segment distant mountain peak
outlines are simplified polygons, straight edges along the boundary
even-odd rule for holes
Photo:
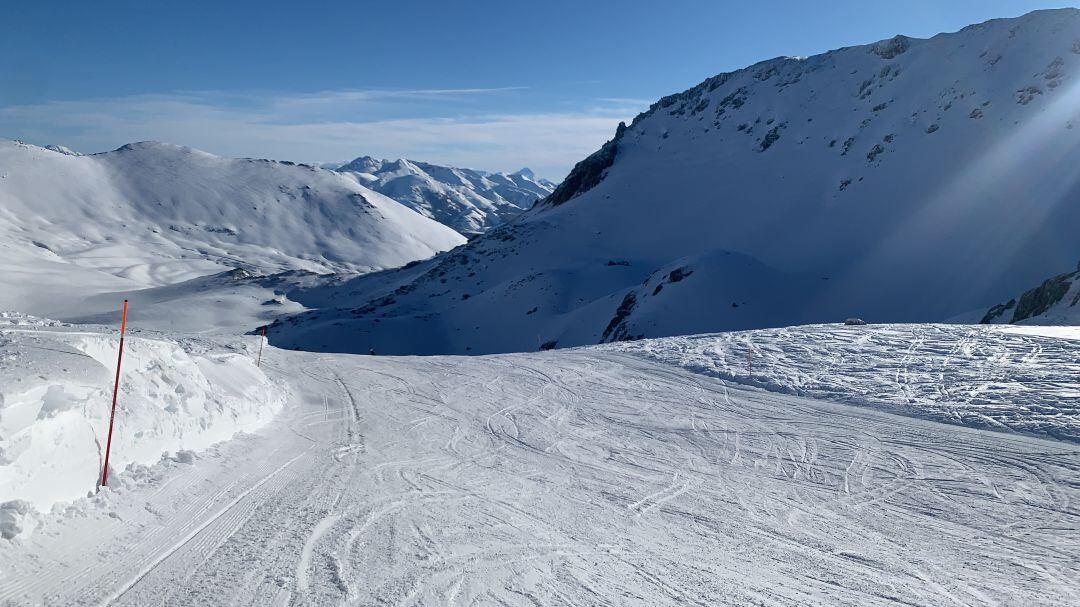
[[[546,180],[536,178],[534,173],[526,168],[510,174],[444,166],[401,158],[394,160],[381,160],[368,156],[362,156],[337,168],[338,172],[355,174],[364,185],[392,198],[425,216],[445,224],[466,235],[476,235],[501,224],[531,207],[535,201],[549,196],[555,185]]]
[[[73,150],[65,146],[59,145],[48,145],[44,146],[44,150],[45,149],[62,154],[70,156],[83,156],[83,154],[79,152]]]

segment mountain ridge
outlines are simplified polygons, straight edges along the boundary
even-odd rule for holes
[[[496,228],[460,249],[408,270],[358,279],[342,286],[334,304],[342,310],[298,316],[282,323],[278,338],[284,346],[347,350],[339,335],[388,353],[476,353],[529,350],[553,341],[559,347],[597,343],[629,294],[681,259],[694,260],[698,268],[677,286],[660,291],[649,318],[622,317],[626,336],[659,337],[689,329],[714,331],[858,317],[885,322],[940,320],[998,301],[1045,277],[1045,270],[1079,258],[1080,251],[1067,226],[1080,224],[1080,187],[1071,167],[1080,161],[1075,145],[1080,66],[1080,10],[1058,10],[987,22],[927,39],[899,37],[804,58],[773,59],[712,77],[683,92],[662,98],[572,171],[554,192],[510,224]],[[691,293],[739,314],[707,315],[690,322],[659,310],[687,310]],[[753,280],[720,262],[726,250],[764,268]],[[788,288],[794,281],[804,286],[793,294]]]
[[[386,160],[362,155],[334,170],[355,176],[361,184],[390,197],[419,213],[449,226],[463,234],[475,236],[505,222],[531,207],[533,203],[549,194],[555,185],[544,179],[537,179],[532,171],[526,168],[512,173],[494,173],[472,169],[450,167],[406,159]]]
[[[156,142],[134,142],[109,152],[76,156],[19,142],[0,140],[0,232],[3,252],[11,262],[0,270],[0,307],[35,313],[90,313],[79,309],[80,300],[97,294],[167,285],[237,267],[264,274],[292,270],[359,273],[399,266],[460,245],[465,239],[449,228],[428,219],[342,175],[307,165],[258,159],[232,159],[186,147]]]

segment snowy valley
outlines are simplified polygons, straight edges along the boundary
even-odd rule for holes
[[[168,143],[142,142],[97,155],[0,139],[0,606],[405,605],[1056,606],[1080,603],[1080,354],[1080,243],[1074,234],[1080,222],[1080,10],[1067,9],[996,20],[926,39],[894,38],[808,57],[767,60],[659,100],[554,185],[529,171],[491,172],[367,156],[329,166],[220,156]],[[120,378],[107,484],[101,485],[115,376]],[[122,342],[118,309],[130,303]]]

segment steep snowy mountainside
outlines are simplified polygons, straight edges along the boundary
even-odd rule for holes
[[[399,266],[463,244],[465,238],[338,173],[292,163],[219,157],[188,148],[149,142],[128,145],[112,152],[81,157],[11,141],[0,141],[0,251],[6,260],[0,267],[0,309],[14,309],[42,315],[63,316],[88,313],[79,300],[92,295],[168,285],[233,268],[269,273],[293,270],[358,273]]]
[[[472,235],[484,232],[529,208],[538,200],[550,194],[555,186],[550,181],[536,177],[528,168],[512,173],[489,173],[475,170],[448,167],[402,159],[392,161],[363,156],[337,168],[338,171],[355,175],[362,184],[391,198],[426,216],[451,227],[463,234]]]
[[[984,324],[1072,325],[1080,324],[1080,263],[1075,271],[1054,276],[1044,281],[1040,285],[1025,292],[1018,297],[993,307],[984,315],[980,322]]]
[[[488,232],[462,249],[409,271],[353,281],[334,309],[293,319],[279,336],[286,345],[365,351],[369,342],[397,353],[492,352],[597,343],[613,320],[618,325],[625,297],[681,260],[699,260],[693,278],[709,275],[708,290],[665,289],[657,296],[678,313],[659,314],[620,335],[654,337],[694,330],[722,330],[863,317],[873,321],[941,320],[1000,301],[1042,279],[1048,269],[1073,262],[1080,254],[1073,227],[1080,224],[1080,145],[1080,10],[1040,11],[1015,19],[993,21],[923,40],[902,37],[805,58],[779,58],[713,77],[688,91],[662,99],[628,126],[620,125],[613,140],[577,166],[552,195],[511,224]],[[769,269],[747,278],[716,262],[726,250]],[[753,290],[744,301],[722,290]],[[715,307],[690,302],[690,297],[715,302]]]

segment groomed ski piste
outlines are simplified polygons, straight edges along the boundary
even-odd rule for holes
[[[0,498],[0,605],[1063,605],[1080,603],[1080,498],[1079,336],[1075,329],[910,325],[855,326],[825,325],[642,341],[549,352],[471,357],[383,357],[296,352],[267,347],[257,368],[258,337],[190,337],[146,331],[129,334],[109,487],[95,491],[101,437],[106,429],[117,329],[8,316],[0,330],[0,486],[19,493]]]

